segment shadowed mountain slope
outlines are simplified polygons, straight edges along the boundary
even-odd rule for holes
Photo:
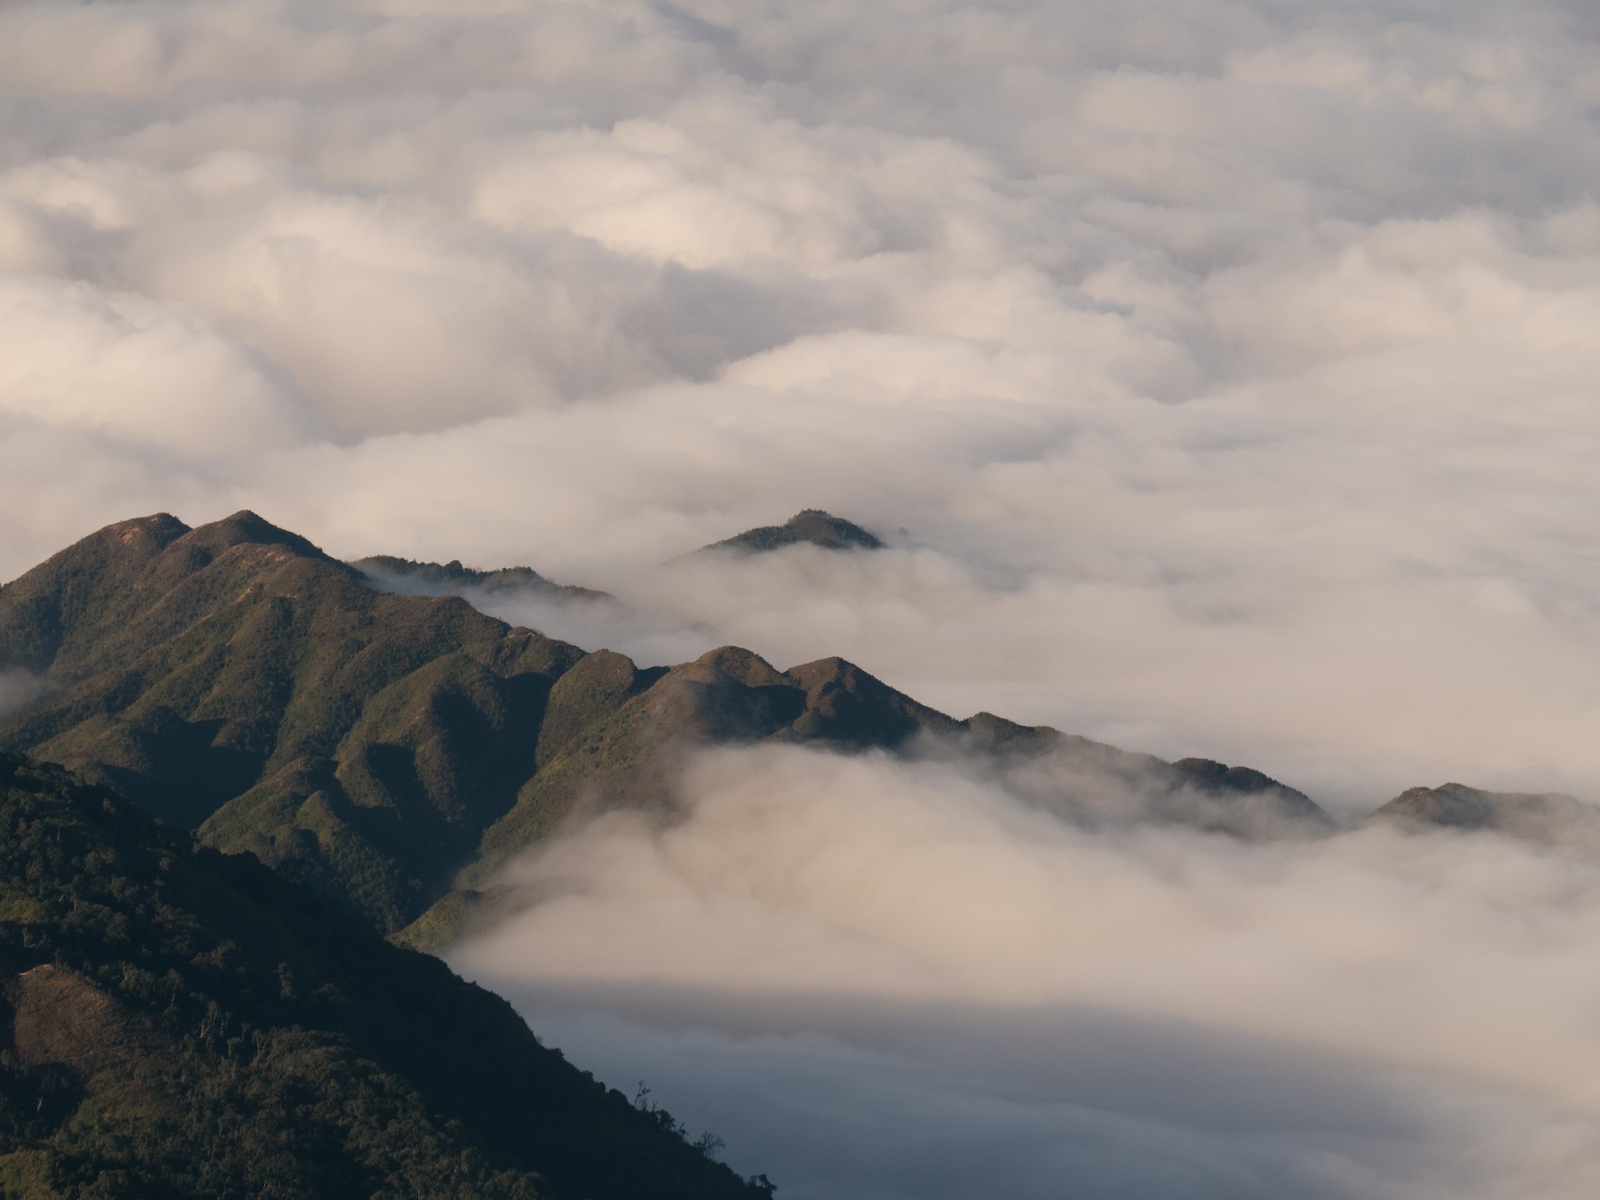
[[[608,650],[591,653],[485,616],[457,597],[381,594],[361,573],[248,512],[194,530],[166,515],[121,523],[88,537],[0,590],[0,665],[42,673],[58,690],[0,724],[0,749],[66,764],[225,852],[243,851],[355,907],[386,932],[407,926],[444,897],[442,913],[475,910],[474,887],[576,812],[613,804],[670,806],[681,756],[701,745],[766,741],[976,761],[1028,800],[1085,824],[1140,820],[1170,821],[1242,836],[1272,836],[1327,824],[1306,797],[1250,770],[1195,760],[1175,765],[985,714],[961,722],[915,701],[843,659],[827,658],[780,671],[749,651],[725,646],[685,665],[645,669]]]
[[[1189,786],[1201,794],[1217,797],[1247,797],[1256,798],[1277,808],[1288,818],[1307,821],[1330,829],[1334,826],[1330,817],[1306,795],[1252,768],[1226,765],[1209,759],[1190,757],[1172,763],[1173,768],[1182,775]]]
[[[62,763],[119,790],[174,825],[191,829],[209,821],[206,837],[258,856],[350,901],[386,929],[404,925],[445,889],[453,872],[472,859],[481,831],[508,809],[532,768],[546,694],[582,651],[484,616],[458,598],[384,595],[304,540],[245,513],[192,530],[166,515],[118,524],[88,537],[0,590],[0,663],[40,672],[62,689],[0,724],[0,748]]]
[[[1334,821],[1306,795],[1258,771],[1193,757],[1174,763],[1041,726],[1025,727],[988,713],[980,713],[962,723],[966,736],[954,742],[930,743],[922,748],[924,756],[950,758],[954,765],[988,778],[1006,791],[1087,829],[1140,824],[1171,824],[1251,840],[1318,837],[1334,831]]]
[[[1331,831],[1334,823],[1308,797],[1256,771],[1195,759],[1173,764],[1039,726],[1022,726],[984,712],[961,722],[926,707],[839,658],[823,659],[781,672],[748,650],[724,646],[687,665],[641,672],[626,657],[603,651],[588,655],[552,688],[540,744],[539,770],[519,792],[515,806],[484,833],[479,862],[462,874],[461,887],[444,897],[397,937],[404,944],[435,952],[515,911],[516,894],[494,883],[498,870],[581,810],[618,806],[671,808],[677,803],[676,774],[684,754],[697,747],[736,742],[807,744],[839,752],[892,750],[906,757],[946,762],[951,769],[977,774],[1017,797],[1086,828],[1161,822],[1244,838],[1316,837]]]
[[[152,821],[123,800],[55,768],[0,755],[0,1192],[9,1197],[151,1200],[236,1196],[554,1200],[730,1200],[767,1195],[685,1142],[668,1116],[639,1110],[540,1044],[506,1002],[456,977],[438,960],[388,945],[360,919],[244,857],[226,857]]]
[[[402,594],[446,595],[514,593],[567,602],[611,599],[608,593],[587,588],[557,584],[527,567],[519,566],[486,571],[464,567],[457,559],[447,564],[416,561],[380,554],[351,562],[377,590]]]
[[[837,750],[903,747],[921,734],[958,736],[964,725],[899,693],[847,661],[832,657],[780,672],[753,653],[736,647],[721,647],[686,665],[643,672],[623,656],[603,651],[587,656],[552,688],[539,753],[539,769],[519,792],[515,806],[484,833],[481,859],[468,876],[482,881],[509,857],[551,831],[581,802],[591,805],[652,803],[669,796],[671,778],[683,752],[702,745],[766,740],[813,744]]]
[[[757,527],[704,548],[742,553],[758,553],[804,542],[830,550],[883,548],[883,542],[868,531],[848,521],[817,509],[807,509],[797,514],[782,525]]]

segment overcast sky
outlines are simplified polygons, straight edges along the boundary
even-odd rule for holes
[[[1472,0],[874,0],[574,0],[0,3],[0,578],[9,579],[94,527],[162,509],[197,524],[246,506],[348,558],[377,552],[536,570],[617,594],[620,605],[582,613],[514,606],[503,615],[659,663],[737,641],[784,665],[839,653],[956,717],[984,708],[1170,757],[1201,754],[1263,768],[1352,817],[1413,784],[1464,783],[1600,797],[1600,188],[1600,18],[1593,4]],[[628,1013],[551,999],[584,970],[512,973],[580,1042],[676,1057],[685,1093],[734,1094],[767,1069],[793,1083],[829,1062],[932,1124],[1008,1130],[1121,1162],[1099,1195],[1182,1195],[1135,1168],[1147,1110],[1108,1117],[1092,1089],[1052,1097],[1078,1124],[1003,1117],[960,1062],[843,1033],[873,1025],[842,1000],[815,1042],[780,1038],[747,1062]],[[1431,1076],[1386,1090],[1427,1112],[1438,1146],[1494,1148],[1482,1130],[1544,1129],[1548,1156],[1425,1170],[1339,1125],[1350,1172],[1314,1185],[1343,1196],[1371,1171],[1398,1195],[1463,1195],[1461,1178],[1502,1180],[1504,1196],[1591,1195],[1548,1162],[1594,1164],[1593,1096],[1477,1066],[1473,1079],[1535,1099],[1469,1101]],[[1383,928],[1427,889],[1360,839],[1291,868],[1262,850],[1272,885],[1228,900],[1247,912],[1372,909],[1348,928]],[[1482,885],[1577,936],[1569,963],[1588,953],[1589,867],[1509,850],[1510,894],[1450,858],[1440,922],[1465,939]],[[800,549],[740,565],[666,560],[808,506],[868,525],[891,549],[841,558]],[[1212,1192],[1310,1195],[1315,1149],[1206,1141],[1181,1121],[1159,1133],[1220,1164]],[[1247,1007],[1240,1035],[1434,1073],[1462,1048],[1406,1059],[1391,1039],[1276,1024]],[[1463,1017],[1464,1043],[1495,1038],[1501,1020],[1541,1020],[1596,1051],[1589,1023],[1513,1008]],[[903,1174],[919,1151],[902,1148],[868,1197],[939,1195]],[[1233,957],[1215,1005],[1230,1006],[1276,952]],[[1072,898],[1048,892],[1005,901],[995,918],[1042,921]],[[1222,1010],[1203,1005],[1152,1015],[1175,1045]],[[1150,858],[1104,858],[1137,912]],[[1132,999],[1062,986],[1047,1002],[1127,1011]],[[714,965],[670,987],[749,990]],[[644,969],[619,951],[596,969],[609,987]],[[1509,933],[1483,961],[1511,971],[1527,947]],[[1557,990],[1576,1013],[1596,998],[1580,971]],[[1065,1149],[1027,1180],[1090,1169]],[[1179,856],[1205,876],[1222,852],[1204,842]],[[621,884],[593,860],[583,886],[611,896]],[[942,983],[924,1002],[996,1004]],[[1482,986],[1466,966],[1417,987]],[[890,970],[881,947],[855,962],[864,980]],[[1335,972],[1356,1016],[1375,995]],[[541,924],[522,948],[565,944]],[[1433,936],[1403,925],[1410,953]],[[1170,961],[1146,985],[1173,987]]]

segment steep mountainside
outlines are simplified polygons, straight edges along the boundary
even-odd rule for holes
[[[1335,823],[1308,796],[1252,769],[1194,757],[1170,763],[1149,755],[1133,753],[1047,727],[1025,727],[982,712],[965,722],[967,737],[953,744],[969,770],[975,764],[1012,793],[1083,827],[1100,828],[1138,824],[1174,824],[1251,840],[1318,837],[1333,831]],[[924,750],[930,754],[950,753],[952,743],[932,744]]]
[[[709,551],[729,551],[737,553],[751,553],[767,551],[804,542],[830,550],[883,548],[883,541],[859,526],[821,510],[807,509],[797,514],[782,525],[757,527],[704,548]]]
[[[983,714],[962,722],[920,704],[842,659],[829,658],[780,671],[748,651],[728,646],[676,667],[644,669],[608,650],[590,653],[484,616],[458,598],[380,594],[359,572],[250,513],[194,529],[164,515],[109,526],[0,589],[0,667],[20,666],[42,674],[61,689],[0,724],[0,749],[67,764],[223,851],[251,851],[265,862],[350,903],[386,932],[403,928],[444,898],[433,918],[474,908],[474,893],[450,891],[458,879],[474,888],[582,805],[666,803],[675,764],[694,745],[771,740],[849,751],[871,748],[983,761],[1020,793],[1075,821],[1166,820],[1252,837],[1327,823],[1309,799],[1253,771],[1196,760],[1175,765]]]
[[[0,755],[0,1184],[5,1197],[151,1200],[210,1197],[616,1200],[729,1200],[770,1194],[770,1187],[745,1183],[684,1140],[668,1115],[639,1110],[540,1044],[506,1002],[457,978],[438,960],[389,945],[357,917],[244,857],[225,857],[153,822],[119,797],[51,768]]]
[[[349,900],[384,928],[398,928],[423,910],[473,856],[482,830],[508,809],[534,765],[536,738],[549,688],[583,653],[573,647],[483,616],[460,599],[380,595],[350,568],[248,512],[193,530],[165,514],[112,526],[65,550],[0,591],[0,664],[40,672],[63,689],[0,724],[0,748],[66,764],[117,789],[176,826],[193,828],[214,817],[222,838]]]

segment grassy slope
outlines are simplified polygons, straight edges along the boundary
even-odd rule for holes
[[[601,1200],[748,1197],[764,1194],[682,1141],[662,1114],[643,1113],[542,1046],[504,1001],[455,977],[437,960],[389,945],[355,916],[244,857],[226,857],[154,823],[123,800],[55,769],[0,756],[0,1188],[8,1195],[40,1197],[539,1197]]]

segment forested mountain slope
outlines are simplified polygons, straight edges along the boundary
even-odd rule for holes
[[[177,827],[196,828],[231,800],[243,796],[253,820],[246,848],[353,903],[384,928],[397,928],[424,908],[457,868],[472,860],[481,831],[508,808],[534,764],[535,741],[549,687],[583,652],[482,615],[458,597],[386,596],[300,538],[243,513],[193,531],[165,514],[114,525],[64,551],[0,590],[0,662],[39,672],[62,689],[0,725],[0,748],[66,764],[124,793]]]
[[[356,915],[242,856],[224,856],[154,822],[122,799],[53,767],[0,757],[0,1195],[50,1198],[327,1197],[546,1200],[726,1200],[770,1194],[770,1189],[745,1183],[681,1138],[665,1114],[644,1112],[543,1047],[505,1001],[456,977],[439,960],[387,944]]]
[[[696,746],[768,740],[856,751],[975,756],[1005,771],[1024,758],[1050,767],[1026,771],[1028,796],[1072,819],[1105,819],[1106,809],[1079,802],[1098,787],[1136,796],[1130,815],[1254,836],[1272,822],[1326,826],[1326,818],[1305,796],[1255,772],[1198,759],[1176,765],[983,714],[961,722],[915,701],[843,659],[827,658],[780,671],[749,651],[727,646],[672,668],[643,668],[608,650],[589,652],[483,615],[458,597],[382,594],[360,571],[327,557],[311,543],[246,512],[193,530],[166,514],[120,523],[93,534],[0,590],[0,666],[36,671],[58,690],[0,724],[0,749],[65,764],[226,851],[244,851],[346,902],[389,933],[410,924],[463,879],[474,886],[584,805],[665,803],[680,754]]]

